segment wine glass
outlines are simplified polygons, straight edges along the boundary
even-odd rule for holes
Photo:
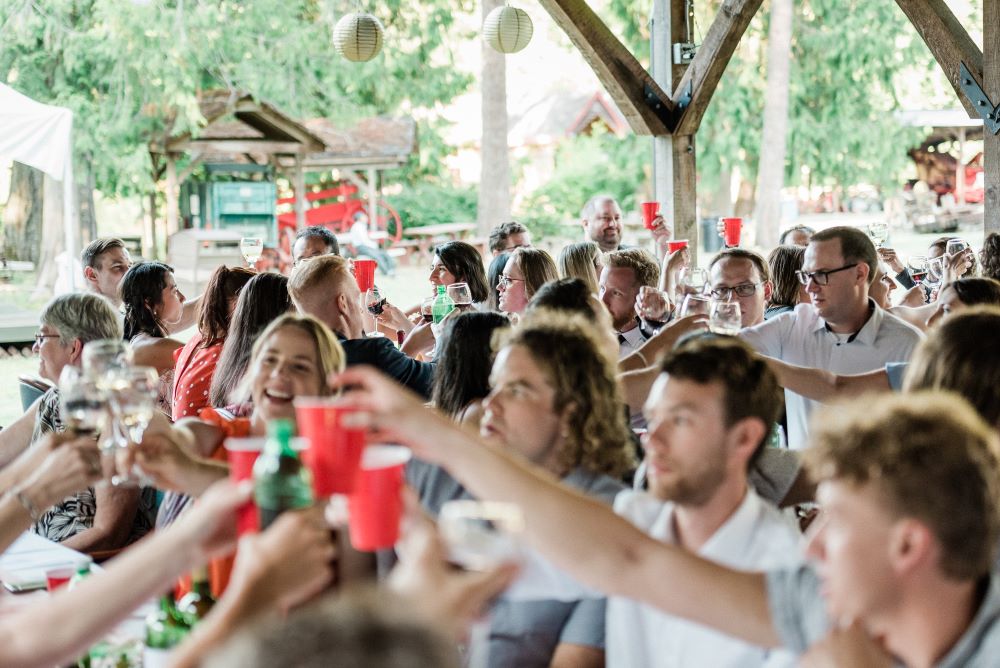
[[[252,267],[259,259],[263,252],[264,240],[259,237],[243,237],[240,242],[240,250],[247,263]]]
[[[384,335],[378,330],[379,322],[379,316],[383,313],[386,303],[386,299],[374,284],[370,289],[366,290],[365,294],[363,298],[365,307],[370,314],[374,317],[375,325],[373,331],[370,336],[375,337]]]
[[[104,428],[108,412],[108,401],[105,392],[101,390],[94,378],[85,374],[77,367],[67,364],[60,373],[59,382],[60,418],[67,431],[77,436],[87,436],[97,438]]]
[[[926,263],[927,267],[927,275],[924,282],[928,284],[935,284],[940,282],[943,277],[946,258],[943,255],[935,258],[928,258]]]
[[[651,286],[642,285],[636,300],[636,307],[639,314],[642,319],[648,322],[659,323],[665,322],[669,313],[670,302],[665,293]]]
[[[915,283],[919,284],[923,282],[927,275],[929,270],[928,261],[928,257],[921,255],[911,255],[908,259],[907,264],[911,277]]]
[[[868,224],[868,234],[877,248],[882,247],[888,237],[889,231],[889,225],[885,222],[876,222]]]
[[[452,299],[457,309],[466,310],[472,306],[472,299],[471,292],[467,283],[462,282],[447,285],[447,295]]]
[[[433,306],[435,299],[434,297],[429,297],[422,300],[420,310],[424,323],[433,323]]]
[[[85,343],[82,354],[82,371],[92,377],[99,383],[104,391],[108,390],[112,378],[132,365],[133,361],[133,352],[131,346],[126,342],[120,339],[100,339]]]
[[[685,297],[680,313],[681,317],[685,317],[697,314],[710,315],[710,304],[711,300],[706,296],[693,294],[690,294]]]
[[[730,335],[736,335],[742,327],[740,304],[734,301],[729,301],[713,300],[710,311],[709,318],[709,327],[711,331],[717,334]]]
[[[704,269],[697,267],[688,267],[683,270],[681,278],[681,284],[685,287],[685,292],[689,294],[694,293],[699,294],[704,291],[704,287],[708,281],[708,277],[707,273]]]
[[[123,371],[115,377],[111,398],[111,404],[114,415],[127,438],[123,439],[116,439],[116,445],[121,448],[128,448],[131,443],[140,443],[145,431],[153,417],[155,411],[159,388],[159,376],[155,368],[142,366],[133,366]],[[116,485],[136,481],[127,471],[126,473],[113,477],[112,482]]]
[[[948,239],[946,246],[946,253],[948,256],[952,256],[965,250],[969,247],[968,243],[959,238]]]

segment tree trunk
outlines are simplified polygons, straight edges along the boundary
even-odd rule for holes
[[[757,226],[757,244],[766,247],[776,245],[780,234],[781,216],[781,192],[784,181],[788,119],[793,0],[771,0],[767,63],[767,83],[765,97],[764,116],[757,186],[757,202],[755,214]]]
[[[81,250],[88,244],[97,238],[96,215],[94,199],[95,179],[90,159],[85,159],[80,162],[77,172],[83,177],[77,185],[77,196],[80,231],[81,236],[80,243]]]
[[[8,259],[35,262],[39,261],[40,244],[42,227],[42,172],[21,163],[14,162],[13,166],[9,197],[3,213],[3,250],[1,254]]]
[[[485,235],[496,225],[506,221],[510,216],[510,175],[507,137],[508,127],[506,92],[505,55],[494,50],[483,40],[481,45],[482,59],[482,76],[481,81],[482,113],[481,167],[477,215],[478,234]],[[484,0],[482,7],[483,20],[495,8],[504,4],[499,0]]]
[[[708,216],[718,216],[725,217],[731,215],[733,208],[733,204],[731,192],[732,172],[729,168],[724,168],[720,171],[719,180],[719,186],[711,195],[705,214]]]
[[[65,232],[63,222],[63,184],[46,175],[43,180],[43,202],[41,233],[41,250],[38,267],[35,297],[49,296],[56,285],[60,267],[57,257],[65,250]],[[71,257],[66,269],[71,271],[74,265]]]

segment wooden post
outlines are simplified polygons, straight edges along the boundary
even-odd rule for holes
[[[370,167],[367,171],[367,191],[369,222],[369,230],[373,231],[378,229],[378,210],[377,206],[378,194],[378,175],[377,170]]]
[[[175,155],[167,153],[166,158],[166,191],[165,195],[166,207],[166,236],[168,238],[179,230],[179,204],[178,181],[176,166]]]
[[[994,104],[1000,104],[1000,0],[984,0],[983,9],[984,49],[984,73],[982,81],[985,92]],[[985,171],[984,234],[995,232],[1000,233],[1000,136],[990,132],[988,128],[984,127],[984,167]]]
[[[696,263],[699,246],[696,212],[696,170],[694,134],[682,135],[657,135],[653,137],[653,173],[654,199],[663,205],[665,218],[673,228],[673,238],[688,239],[692,262]],[[686,41],[684,0],[654,0],[651,34],[652,63],[652,77],[662,90],[673,90],[675,82],[683,76],[686,66],[673,64],[672,43]]]
[[[956,204],[963,206],[966,202],[965,165],[964,160],[966,136],[966,129],[963,127],[958,128],[958,151],[956,171],[956,179],[955,188]]]
[[[305,179],[302,155],[296,153],[294,167],[294,187],[295,201],[294,205],[296,221],[296,229],[300,230],[306,227],[305,209],[306,205],[306,196]]]

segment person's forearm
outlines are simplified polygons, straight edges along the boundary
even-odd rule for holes
[[[31,517],[28,511],[12,492],[0,497],[0,552],[4,551],[26,530],[31,526]]]
[[[827,401],[835,397],[838,392],[838,375],[822,369],[793,365],[774,358],[764,356],[768,365],[777,377],[779,384],[783,387],[807,398],[819,401]]]
[[[250,622],[253,618],[271,610],[270,608],[260,609],[247,594],[245,589],[234,583],[233,587],[227,590],[208,615],[181,644],[171,656],[171,668],[194,668],[200,664],[206,654],[232,635],[234,631]]]
[[[525,535],[528,541],[556,565],[593,588],[644,602],[667,613],[691,619],[758,644],[771,646],[779,643],[770,618],[763,575],[736,572],[698,558],[678,548],[654,540],[617,515],[609,507],[561,485],[552,476],[454,429],[427,429],[424,437],[436,440],[443,464],[473,495],[485,499],[516,503],[532,511],[525,514]]]
[[[196,497],[201,496],[207,489],[220,480],[227,478],[229,474],[229,467],[226,463],[213,460],[197,460],[195,464],[191,469],[185,483],[184,493]]]
[[[660,372],[658,367],[654,366],[625,373],[619,375],[625,401],[632,413],[641,411],[652,387]]]
[[[193,299],[185,302],[182,308],[182,316],[179,322],[171,326],[167,326],[168,334],[180,332],[194,325],[197,321],[201,302],[203,295],[199,295]]]
[[[141,542],[109,563],[105,572],[88,577],[71,590],[63,590],[51,597],[23,607],[5,617],[0,623],[0,664],[8,668],[27,666],[63,665],[73,660],[142,603],[166,590],[176,578],[196,565],[196,546],[186,530],[169,529]]]

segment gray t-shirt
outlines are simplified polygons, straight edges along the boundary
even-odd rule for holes
[[[820,593],[821,582],[814,569],[806,565],[796,569],[767,572],[767,586],[770,612],[779,636],[784,646],[798,653],[803,653],[813,644],[825,637],[829,628],[824,602]],[[935,664],[935,668],[995,668],[1000,662],[1000,576],[992,575],[982,585],[986,590],[972,623],[942,660]]]
[[[512,601],[501,598],[492,609],[489,651],[489,665],[493,668],[528,668],[549,666],[556,646],[561,643],[577,644],[604,649],[606,599]],[[451,500],[474,498],[442,468],[417,460],[411,460],[406,469],[406,482],[417,491],[424,509],[436,517],[444,503]],[[611,478],[576,469],[564,478],[563,482],[610,505],[625,485]]]

